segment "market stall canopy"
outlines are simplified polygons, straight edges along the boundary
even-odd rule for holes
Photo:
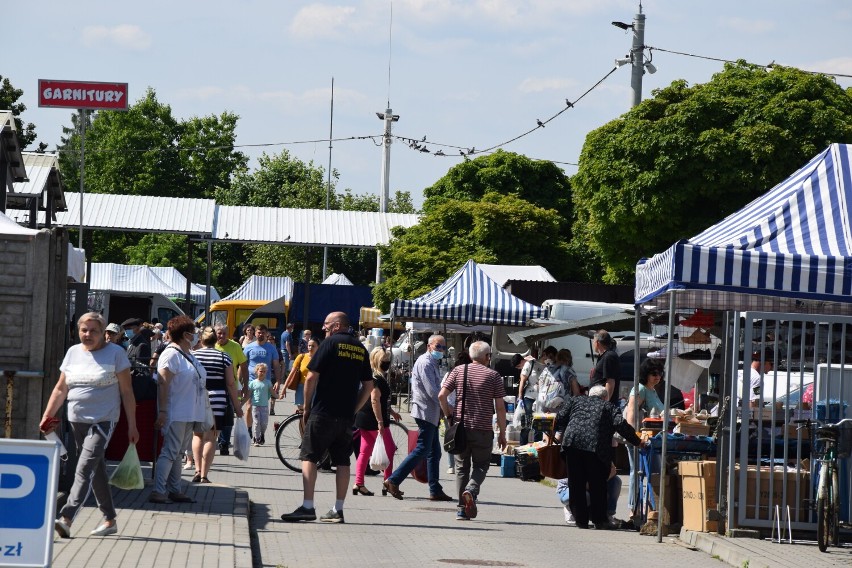
[[[442,284],[426,294],[412,300],[397,299],[391,306],[391,312],[395,318],[407,321],[442,321],[469,324],[526,326],[531,319],[543,317],[544,313],[543,309],[523,301],[509,293],[493,280],[472,260],[468,260],[466,264]]]
[[[186,277],[173,267],[150,267],[153,272],[161,279],[175,289],[180,291],[179,295],[185,298],[186,292]],[[206,284],[191,283],[191,300],[198,303],[204,303],[206,300]],[[211,286],[210,302],[220,301],[220,296],[217,290]]]
[[[21,226],[12,219],[0,211],[0,235],[13,235],[34,237],[38,232],[38,230],[25,228]]]
[[[326,278],[321,284],[334,285],[355,285],[343,274],[333,273]]]
[[[237,289],[222,300],[255,300],[272,302],[274,300],[284,297],[291,298],[293,291],[293,280],[289,277],[269,277],[252,275]]]
[[[480,269],[503,288],[509,280],[548,282],[556,282],[556,279],[543,267],[539,265],[510,265],[478,264]]]
[[[706,309],[820,313],[827,309],[826,302],[834,302],[832,313],[852,313],[852,153],[852,145],[834,143],[791,176],[740,210],[691,239],[680,241],[664,252],[640,261],[637,265],[635,303],[646,303],[671,290],[678,290],[675,303],[679,307],[701,306]]]
[[[89,284],[90,290],[99,290],[121,292],[156,294],[173,297],[181,294],[157,276],[147,265],[123,265],[111,263],[91,263],[91,280]]]

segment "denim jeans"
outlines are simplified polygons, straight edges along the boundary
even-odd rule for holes
[[[614,515],[617,511],[617,505],[621,490],[622,485],[622,481],[618,475],[614,475],[607,483],[607,514]],[[570,488],[567,486],[556,492],[563,505],[568,506],[570,495]],[[588,503],[589,497],[588,492],[586,496]]]
[[[427,459],[427,472],[430,495],[438,495],[443,491],[439,476],[441,453],[441,444],[438,434],[438,426],[422,419],[415,419],[419,430],[417,443],[415,447],[392,474],[388,480],[395,485],[400,485],[422,459]]]

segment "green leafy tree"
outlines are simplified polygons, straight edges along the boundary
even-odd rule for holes
[[[101,193],[201,198],[212,198],[217,189],[227,193],[233,175],[246,169],[247,157],[234,149],[238,116],[230,113],[180,120],[174,117],[170,106],[159,101],[153,89],[148,89],[144,97],[129,107],[127,111],[104,111],[86,115],[85,154],[85,190],[89,193]],[[186,237],[173,235],[92,231],[85,234],[84,244],[94,261],[179,267],[186,276],[187,249]],[[60,150],[60,168],[66,188],[79,188],[80,153],[79,114],[71,115],[72,126],[65,128]],[[228,282],[237,279],[226,273],[241,255],[232,247],[223,247],[220,252],[225,256],[214,267],[214,276]],[[193,279],[198,280],[204,273],[203,251],[199,250],[193,264]]]
[[[560,232],[566,220],[555,210],[542,208],[516,196],[490,192],[477,201],[453,199],[445,200],[423,216],[419,224],[408,229],[394,229],[394,238],[387,246],[381,247],[383,273],[388,277],[374,289],[374,302],[384,311],[395,298],[412,298],[427,292],[449,276],[470,259],[480,263],[519,264],[539,264],[549,268],[556,275],[562,275],[571,262],[567,241]]]
[[[27,107],[22,103],[17,102],[23,94],[23,90],[15,88],[9,79],[0,75],[0,110],[8,110],[12,112],[16,124],[17,134],[23,148],[25,149],[36,140],[37,136],[34,123],[24,123],[20,116],[25,111]],[[41,152],[47,146],[43,143],[38,146],[37,151]]]
[[[574,250],[589,249],[603,268],[608,283],[633,283],[637,261],[666,249],[679,239],[693,237],[764,193],[833,142],[852,142],[852,91],[840,88],[830,77],[810,74],[795,69],[775,67],[770,70],[740,62],[726,65],[710,82],[690,87],[685,81],[676,81],[619,118],[588,134],[581,154],[578,172],[572,179],[576,224]]]

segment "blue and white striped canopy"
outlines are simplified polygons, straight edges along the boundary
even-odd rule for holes
[[[852,170],[852,145],[833,144],[798,171],[747,206],[691,239],[680,241],[664,252],[640,261],[637,265],[635,303],[645,303],[670,290],[679,289],[735,293],[832,302],[852,302]]]
[[[500,286],[483,272],[473,260],[469,260],[453,276],[431,291],[413,300],[396,300],[391,306],[391,312],[395,318],[407,321],[425,321],[454,322],[466,324],[525,326],[530,319],[544,317],[544,310],[514,296]]]

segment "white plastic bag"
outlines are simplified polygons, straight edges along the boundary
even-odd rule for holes
[[[512,424],[513,428],[517,430],[522,428],[525,417],[525,404],[523,398],[519,397],[516,405],[512,419]]]
[[[537,410],[548,412],[557,409],[563,402],[565,398],[565,391],[562,384],[549,370],[545,369],[539,376],[539,390],[536,402]]]
[[[369,462],[370,469],[380,472],[385,470],[389,465],[390,463],[381,432],[380,432],[376,440]]]
[[[235,422],[234,429],[234,455],[239,459],[243,461],[247,461],[249,456],[250,442],[250,436],[246,425],[243,419],[238,418]]]

